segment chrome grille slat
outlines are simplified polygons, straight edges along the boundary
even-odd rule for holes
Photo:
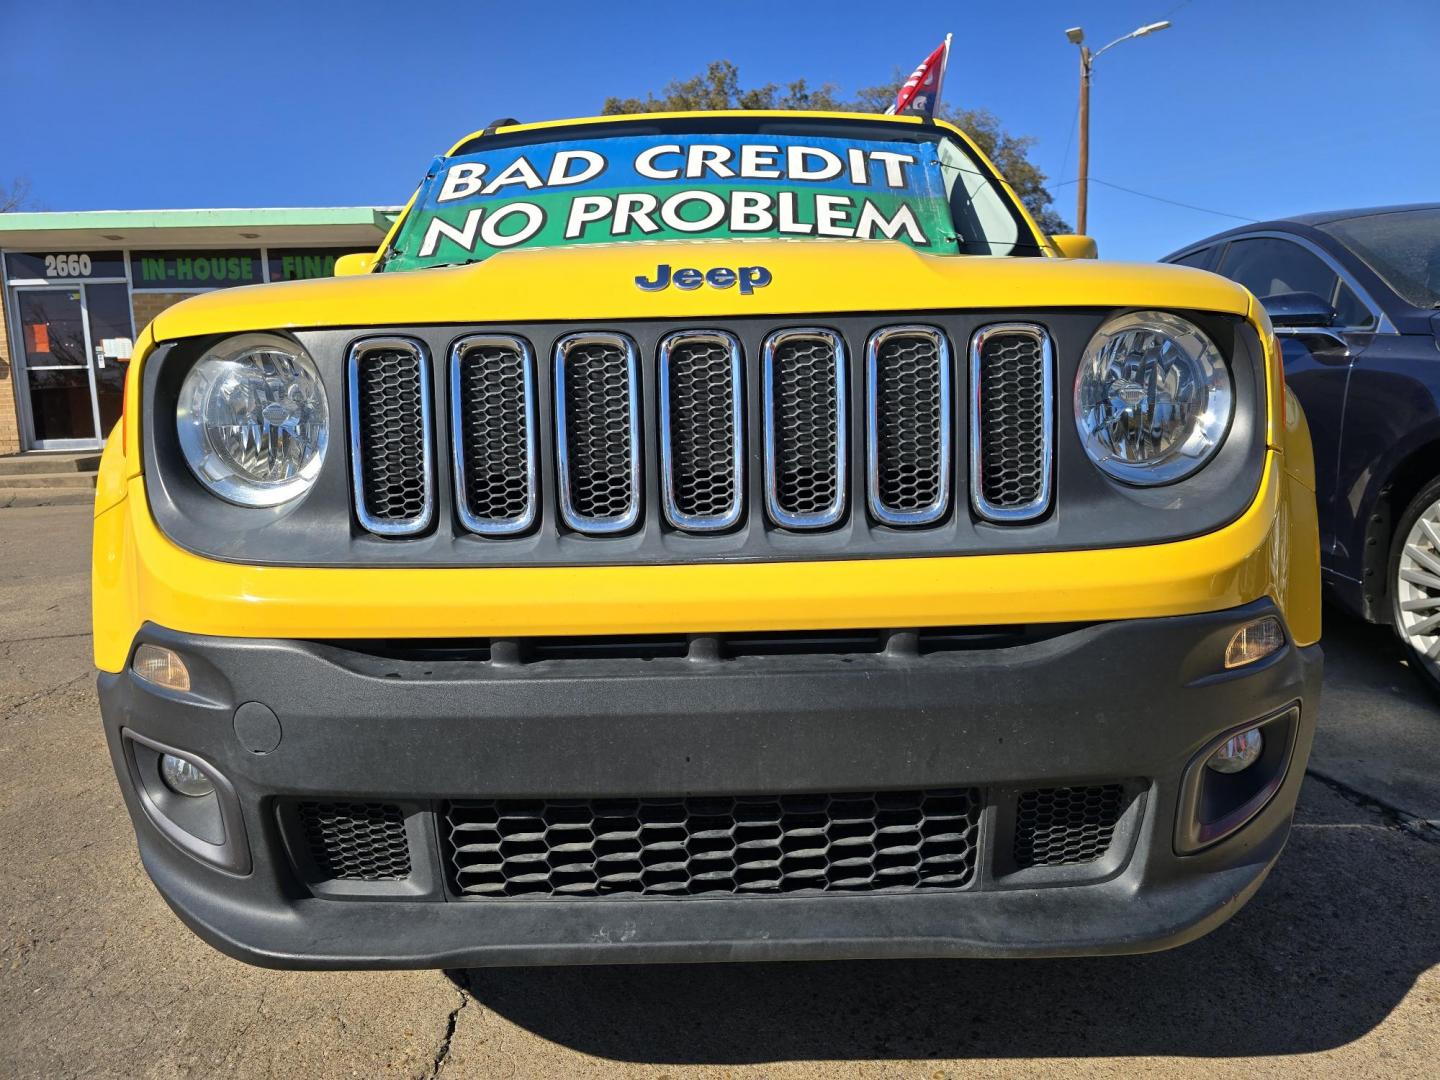
[[[571,529],[596,536],[627,531],[638,522],[641,512],[641,440],[637,349],[627,335],[587,331],[562,337],[554,347],[554,376],[557,462],[561,519]]]
[[[686,330],[667,335],[660,343],[658,373],[662,494],[667,521],[684,531],[712,531],[730,528],[740,519],[743,503],[743,440],[741,347],[732,333],[710,330]]]
[[[935,523],[945,515],[949,503],[951,468],[951,356],[946,335],[933,327],[914,325],[884,327],[872,334],[867,343],[866,366],[867,396],[867,500],[871,514],[882,523],[894,526],[914,526]]]
[[[846,502],[848,421],[845,382],[845,347],[840,337],[831,330],[803,327],[775,331],[766,338],[762,351],[765,484],[767,510],[773,523],[790,529],[818,529],[836,525],[844,515]]]
[[[458,340],[451,348],[449,381],[451,430],[457,514],[467,531],[486,536],[506,536],[528,531],[536,522],[538,482],[537,426],[533,351],[527,341],[510,335],[473,335]]]
[[[429,528],[434,516],[432,427],[429,355],[422,342],[400,337],[368,337],[351,344],[347,366],[352,484],[358,520],[365,529],[380,536],[396,537],[413,535]]]
[[[991,522],[1012,523],[1033,520],[1048,511],[1052,492],[1054,411],[1054,361],[1052,341],[1044,327],[1027,323],[1001,323],[982,327],[973,334],[970,347],[970,481],[972,505],[979,516]]]

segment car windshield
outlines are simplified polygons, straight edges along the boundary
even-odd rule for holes
[[[935,128],[887,123],[753,122],[745,128],[695,119],[683,124],[653,121],[478,137],[433,162],[381,265],[386,272],[477,262],[509,249],[680,239],[781,238],[895,241],[938,254],[1039,255],[1038,241],[1009,196],[964,145]]]
[[[1318,227],[1334,236],[1354,252],[1405,301],[1419,308],[1440,308],[1440,208],[1425,208],[1370,215],[1332,222]]]

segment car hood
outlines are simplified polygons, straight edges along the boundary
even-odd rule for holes
[[[224,289],[192,297],[162,312],[152,325],[156,340],[265,329],[559,320],[596,322],[655,317],[692,319],[741,316],[950,309],[1027,310],[1054,307],[1107,307],[1193,309],[1244,315],[1250,310],[1250,296],[1243,288],[1210,273],[1177,266],[1038,258],[927,255],[902,244],[879,241],[747,240],[731,241],[634,243],[517,250],[466,266]],[[770,282],[745,293],[737,286],[642,290],[635,279],[655,279],[658,267],[699,269],[764,267]]]

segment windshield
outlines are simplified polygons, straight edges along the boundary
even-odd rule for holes
[[[1393,291],[1410,304],[1422,308],[1440,308],[1440,207],[1383,213],[1333,222],[1318,227],[1337,238],[1358,255]]]
[[[656,125],[605,125],[605,135],[536,142],[495,136],[473,139],[452,156],[435,159],[382,264],[383,271],[397,271],[481,261],[499,252],[518,248],[681,239],[776,238],[896,241],[936,254],[1040,255],[1036,240],[1008,197],[962,144],[932,129],[914,129],[893,124],[818,125],[812,122],[796,133],[731,131],[659,130]],[[848,131],[876,132],[885,137],[856,137]]]

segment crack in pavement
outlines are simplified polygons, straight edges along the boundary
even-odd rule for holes
[[[46,641],[71,639],[91,636],[91,631],[87,631],[63,634],[32,636],[9,639],[0,639],[0,644],[13,644]]]
[[[1440,823],[1416,816],[1331,776],[1322,773],[1311,767],[1306,769],[1306,775],[1315,779],[1351,803],[1374,812],[1383,818],[1387,826],[1423,842],[1440,845]]]
[[[471,999],[471,995],[462,984],[464,971],[446,970],[442,973],[454,983],[461,1002],[448,1014],[446,1028],[429,1070],[425,1075],[424,1080],[436,1080],[444,1069],[450,1052],[452,1041],[456,1032],[460,1013],[464,1011]]]
[[[37,691],[17,701],[0,706],[0,720],[8,720],[28,704],[52,694],[59,692],[80,682],[92,678],[93,674],[88,671],[63,682]]]

